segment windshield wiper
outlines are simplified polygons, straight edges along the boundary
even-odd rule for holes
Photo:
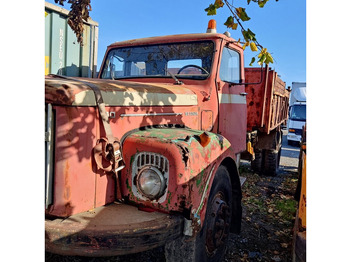
[[[173,74],[169,71],[167,70],[169,69],[165,69],[165,70],[175,81],[175,83],[173,84],[180,85],[185,84],[183,82],[178,80],[174,74]]]

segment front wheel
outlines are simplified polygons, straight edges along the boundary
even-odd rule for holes
[[[232,215],[232,202],[233,200],[231,182],[228,171],[225,166],[220,166],[216,172],[210,193],[206,211],[204,224],[200,232],[198,233],[196,241],[196,256],[195,261],[212,262],[221,261],[224,256],[230,230]]]

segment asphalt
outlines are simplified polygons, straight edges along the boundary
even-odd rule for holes
[[[283,131],[282,148],[280,163],[280,173],[282,173],[297,172],[298,164],[298,160],[299,156],[300,148],[299,146],[294,146],[288,145],[287,140],[287,130],[285,129],[281,131]]]

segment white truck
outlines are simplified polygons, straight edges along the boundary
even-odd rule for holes
[[[289,145],[297,144],[301,141],[302,129],[306,122],[306,82],[292,82],[292,90],[290,95],[289,108],[288,130],[287,140]]]

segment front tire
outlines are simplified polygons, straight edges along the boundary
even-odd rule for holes
[[[195,262],[216,262],[221,261],[225,253],[227,243],[232,219],[232,204],[233,198],[232,193],[231,180],[226,167],[220,166],[216,172],[210,193],[206,211],[204,224],[200,232],[198,233],[196,241],[196,255]]]

